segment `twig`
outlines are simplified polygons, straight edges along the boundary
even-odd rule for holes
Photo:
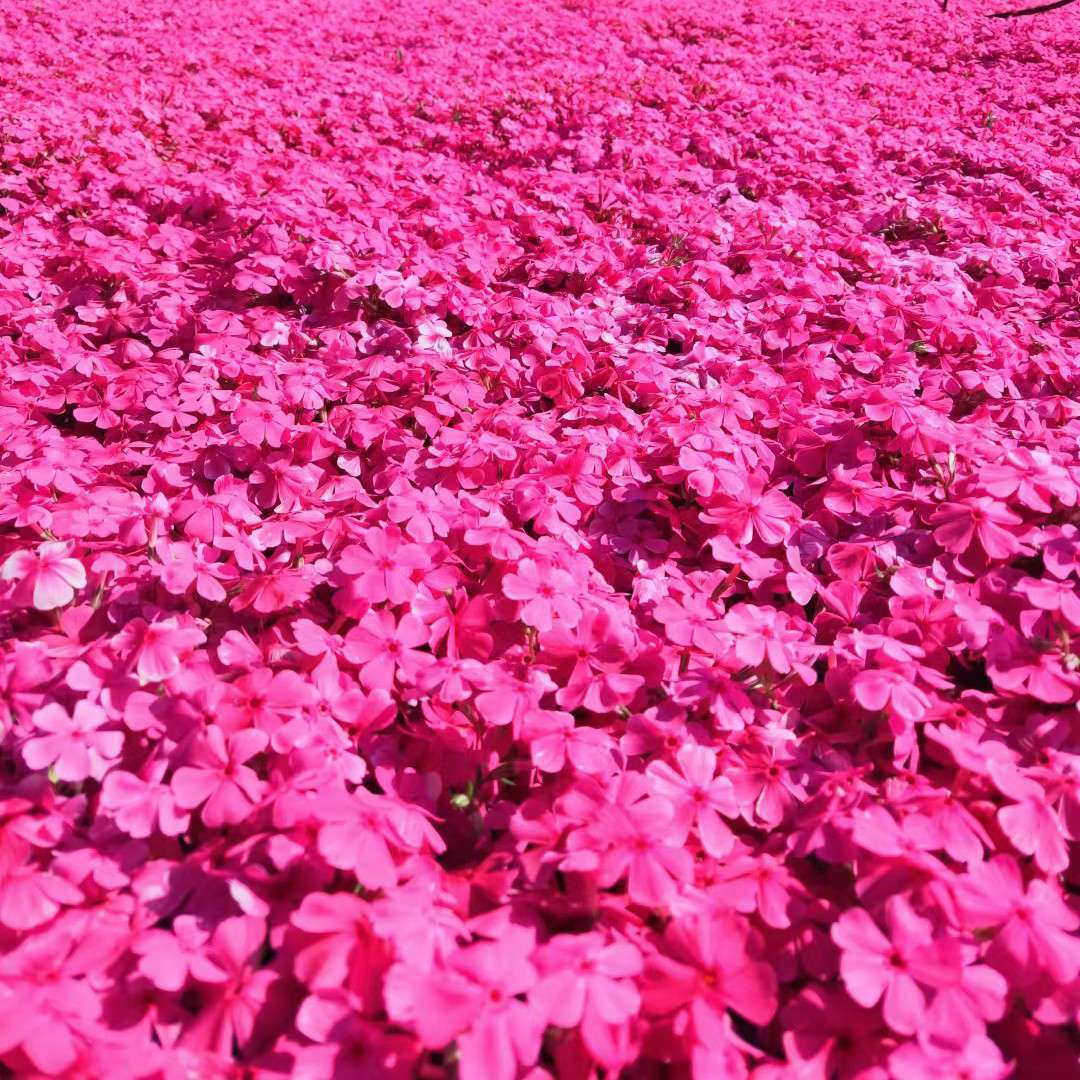
[[[1048,12],[1067,6],[1076,0],[1054,0],[1052,2],[1028,8],[993,13],[990,17],[1003,19],[1040,14]]]

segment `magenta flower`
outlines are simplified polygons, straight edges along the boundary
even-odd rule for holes
[[[84,898],[83,891],[59,875],[41,871],[28,864],[6,867],[0,878],[0,924],[14,931],[27,931],[51,921],[63,907],[81,904]]]
[[[199,927],[198,922],[193,916],[179,916],[173,922],[171,931],[151,929],[144,932],[132,943],[132,950],[139,958],[137,970],[162,991],[180,991],[190,979],[206,983],[217,983],[227,980],[227,972],[207,955],[210,934]]]
[[[770,854],[762,853],[755,855],[741,855],[726,859],[713,875],[709,890],[711,896],[737,911],[746,914],[757,913],[766,926],[785,930],[792,925],[791,901],[793,896],[802,893],[801,887],[778,858]]]
[[[327,654],[312,673],[312,681],[319,696],[314,705],[315,712],[322,717],[330,717],[347,731],[356,736],[385,727],[393,721],[396,709],[393,699],[386,690],[376,689],[366,693],[360,689],[348,678],[342,675],[332,654]]]
[[[811,1076],[815,1071],[827,1075],[848,1076],[873,1075],[876,1069],[881,1075],[890,1046],[877,1013],[858,1006],[839,987],[813,985],[801,991],[782,1009],[781,1020],[785,1027],[784,1048],[786,1059],[793,1067],[805,1069]],[[763,1075],[766,1080],[782,1080],[783,1071],[772,1073],[766,1065]]]
[[[934,537],[948,552],[963,554],[976,537],[989,558],[997,560],[1010,557],[1019,550],[1020,544],[1012,528],[1022,523],[1022,518],[990,497],[978,497],[945,504],[936,511],[930,521],[936,526]]]
[[[668,595],[655,605],[653,617],[664,626],[667,636],[676,644],[699,649],[711,656],[721,656],[730,646],[731,638],[725,634],[719,611],[715,605],[703,597],[690,596],[678,601]]]
[[[278,1013],[278,1023],[289,1011],[285,1001],[274,996],[281,977],[272,970],[256,966],[255,959],[265,942],[266,930],[263,919],[252,916],[236,916],[223,920],[214,931],[208,951],[209,960],[223,972],[224,978],[216,978],[200,993],[198,1012],[185,1026],[178,1040],[181,1046],[222,1056],[230,1054],[234,1045],[246,1051],[257,1034],[257,1025]]]
[[[729,1007],[754,1024],[766,1024],[775,1013],[777,1002],[777,987],[775,975],[770,966],[756,956],[758,942],[744,920],[734,915],[718,913],[675,920],[664,933],[661,951],[648,958],[642,993],[644,1008],[650,1014],[666,1014],[682,1008],[689,1009],[698,1038],[705,1042],[716,1029],[722,1029],[726,1011]]]
[[[755,477],[740,493],[722,496],[720,501],[702,515],[704,521],[717,525],[723,533],[739,544],[748,544],[756,538],[766,545],[775,545],[784,542],[790,534],[797,515],[796,505],[776,488],[766,489],[761,481]]]
[[[533,667],[512,671],[489,667],[490,688],[476,695],[475,700],[477,710],[487,723],[498,726],[511,725],[516,736],[520,733],[526,721],[535,714],[544,693],[554,689],[556,684],[547,675]]]
[[[316,695],[309,683],[293,671],[274,672],[260,667],[236,679],[229,687],[218,706],[217,717],[228,731],[248,728],[259,728],[269,733],[274,732],[305,707],[314,703]]]
[[[692,855],[681,845],[686,827],[676,821],[672,804],[661,798],[647,797],[619,805],[603,806],[593,823],[569,836],[568,847],[572,854],[565,864],[567,868],[596,869],[602,886],[608,887],[625,878],[629,896],[636,902],[650,907],[670,904],[683,884],[691,880],[693,869]]]
[[[293,1049],[294,1075],[313,1078],[319,1076],[345,1077],[354,1076],[380,1080],[407,1080],[415,1074],[419,1048],[414,1038],[384,1030],[382,1025],[365,1020],[356,1013],[353,1000],[345,993],[322,993],[305,998],[296,1015],[296,1029],[313,1044]]]
[[[728,611],[724,619],[724,626],[734,634],[734,650],[736,657],[744,664],[755,668],[767,660],[776,673],[783,675],[794,671],[807,683],[813,682],[815,677],[808,663],[814,659],[816,650],[807,644],[806,638],[789,615],[768,607],[754,607],[744,604],[738,604]]]
[[[874,669],[861,672],[853,679],[852,687],[855,698],[863,707],[871,711],[888,710],[907,723],[913,723],[924,718],[930,707],[930,699],[899,672],[891,669]]]
[[[609,770],[612,760],[612,748],[610,736],[606,732],[593,728],[575,725],[571,714],[535,710],[521,726],[521,735],[528,740],[531,759],[536,768],[549,773],[558,773],[569,763],[578,771],[588,774],[598,774]]]
[[[457,516],[454,502],[446,493],[434,488],[412,489],[403,486],[403,490],[387,499],[387,511],[391,521],[397,524],[404,524],[405,532],[421,545],[430,544],[438,537],[447,537]]]
[[[389,961],[387,949],[374,933],[368,904],[348,893],[330,894],[313,893],[307,896],[299,909],[291,917],[291,924],[303,932],[306,940],[296,949],[294,969],[298,978],[313,991],[347,985],[355,1001],[367,1010],[376,1010],[380,1000],[381,980]]]
[[[88,1046],[101,1037],[100,1017],[101,1001],[87,981],[73,978],[11,982],[7,980],[0,982],[0,1056],[5,1056],[18,1047],[31,1070],[45,1076],[72,1075]]]
[[[480,942],[458,951],[446,964],[432,971],[421,971],[401,963],[390,971],[387,987],[387,1009],[393,1019],[413,1026],[426,1046],[439,1049],[455,1039],[459,1052],[462,1080],[511,1080],[537,1061],[545,1022],[544,1016],[521,997],[537,983],[538,973],[529,956],[532,946],[528,935],[519,931],[508,934],[496,942]]]
[[[627,661],[633,650],[632,638],[625,628],[616,625],[606,611],[585,612],[578,625],[572,630],[560,623],[542,637],[544,653],[574,665],[573,670],[555,697],[562,708],[572,709],[582,705],[594,712],[605,713],[632,702],[637,691],[644,683],[643,677],[624,671]]]
[[[936,1045],[932,1042],[922,1045],[912,1042],[901,1045],[889,1058],[890,1075],[899,1080],[955,1080],[960,1077],[966,1080],[1003,1080],[1012,1074],[1012,1065],[1005,1061],[999,1047],[985,1036],[978,1035],[971,1038],[960,1048]]]
[[[325,822],[318,832],[318,850],[329,865],[351,872],[364,888],[374,890],[390,887],[397,883],[399,873],[394,851],[407,846],[399,830],[395,829],[390,801],[361,789],[332,801],[327,799],[319,811]]]
[[[998,823],[1017,849],[1024,854],[1033,856],[1037,865],[1047,874],[1054,875],[1064,872],[1068,868],[1070,860],[1067,844],[1067,835],[1058,816],[1046,803],[1043,791],[1037,784],[1033,784],[1035,791],[1017,803],[1000,809],[997,815]]]
[[[163,543],[158,545],[158,553],[163,563],[161,575],[165,588],[174,595],[183,595],[192,585],[197,595],[210,602],[219,602],[226,599],[226,591],[222,582],[231,580],[235,575],[228,565],[217,561],[215,549],[181,543]]]

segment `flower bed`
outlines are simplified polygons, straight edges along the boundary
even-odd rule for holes
[[[988,1080],[1077,1076],[1080,789],[1080,198],[1075,85],[1080,15],[993,22],[969,6],[846,0],[709,5],[678,0],[336,4],[60,0],[4,10],[0,104],[0,1067],[19,1077],[216,1077],[723,1080]]]

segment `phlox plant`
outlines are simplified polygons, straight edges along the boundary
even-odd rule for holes
[[[14,1],[0,13],[0,1071],[19,1078],[307,1080],[1059,1080],[1080,1075],[1080,318],[1080,170],[1076,81],[1080,6],[1001,23],[979,5],[881,0],[496,0],[455,2]]]

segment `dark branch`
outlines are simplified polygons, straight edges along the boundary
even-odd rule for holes
[[[989,17],[1002,19],[1041,14],[1067,6],[1076,0],[1053,0],[1053,2],[1027,8],[994,13]]]

